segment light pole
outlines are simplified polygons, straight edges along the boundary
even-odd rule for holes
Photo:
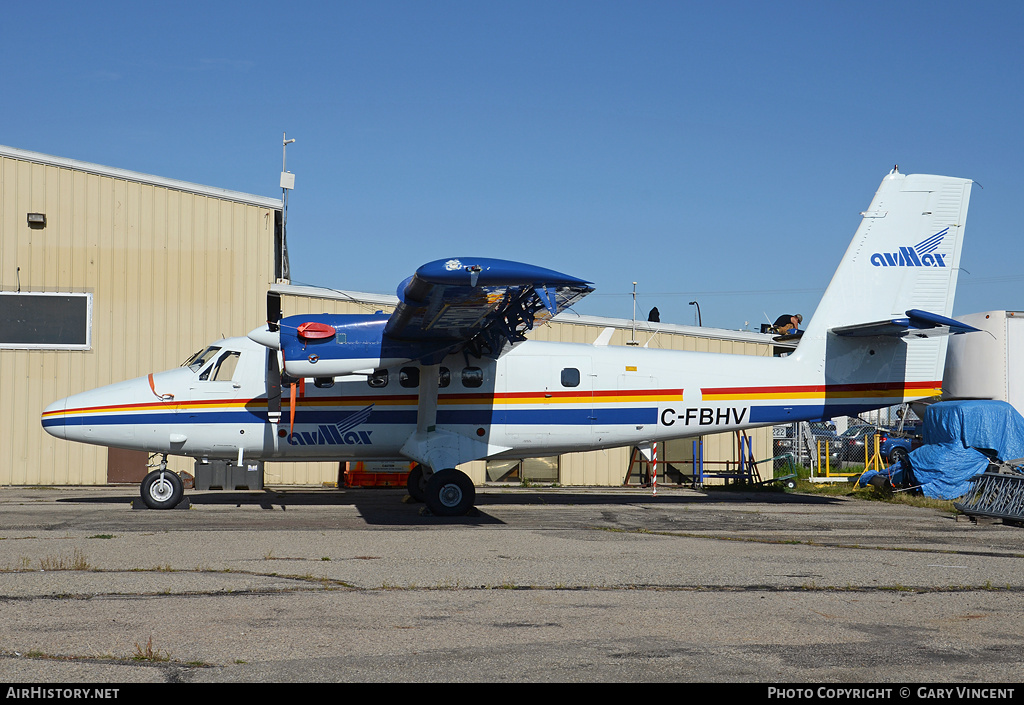
[[[700,309],[698,301],[692,301],[688,304],[696,306],[697,313],[698,317],[698,326],[702,328],[702,323]]]

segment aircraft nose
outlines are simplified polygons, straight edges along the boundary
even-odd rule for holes
[[[139,402],[154,399],[147,377],[142,377],[75,394],[53,403],[44,410],[41,419],[42,425],[48,433],[63,440],[130,448],[135,435],[135,407]]]
[[[45,408],[41,416],[41,423],[45,431],[51,435],[61,439],[66,439],[65,414],[67,403],[67,398],[52,403]]]

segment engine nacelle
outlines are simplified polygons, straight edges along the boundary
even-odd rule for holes
[[[374,370],[407,363],[412,359],[407,346],[390,342],[383,337],[383,330],[390,316],[381,314],[322,314],[289,316],[277,322],[278,331],[270,331],[271,325],[252,331],[248,336],[259,343],[281,351],[284,362],[283,373],[300,378],[330,378],[353,374],[371,374]]]

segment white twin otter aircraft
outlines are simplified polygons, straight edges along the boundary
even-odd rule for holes
[[[172,508],[182,497],[182,480],[166,468],[167,454],[199,458],[342,461],[404,458],[416,462],[408,490],[436,515],[464,515],[475,503],[474,483],[456,467],[473,459],[534,457],[622,446],[642,448],[670,439],[851,414],[940,394],[948,335],[976,330],[951,318],[972,180],[928,175],[904,175],[894,169],[882,182],[796,350],[787,357],[765,357],[525,340],[524,332],[571,306],[593,290],[587,281],[523,263],[477,258],[444,259],[425,265],[398,287],[399,304],[391,315],[328,314],[281,317],[279,295],[268,294],[268,323],[245,337],[217,341],[180,368],[74,395],[49,405],[41,416],[44,428],[56,438],[163,454],[165,462],[142,481],[142,497],[150,508]]]

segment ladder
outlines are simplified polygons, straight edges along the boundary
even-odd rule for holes
[[[799,438],[798,441],[803,448],[802,452],[796,455],[797,461],[805,452],[809,460],[809,464],[812,469],[816,469],[819,463],[817,449],[815,443],[815,439],[809,423],[805,421],[797,423],[799,430],[797,434]]]

